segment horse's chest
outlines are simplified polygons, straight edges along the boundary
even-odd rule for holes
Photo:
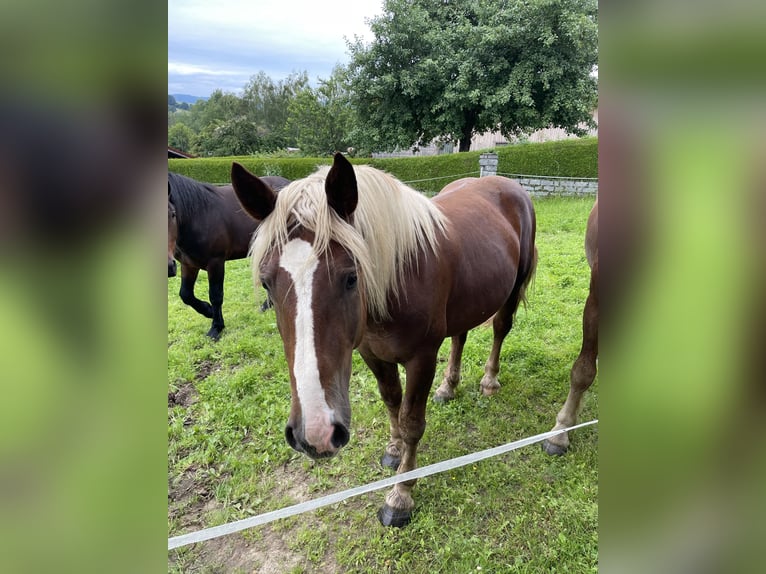
[[[412,310],[408,311],[404,310],[395,316],[392,321],[368,324],[364,337],[364,344],[380,359],[394,363],[405,363],[425,348],[438,347],[446,335],[446,325],[443,320],[436,320],[429,314],[422,311]]]

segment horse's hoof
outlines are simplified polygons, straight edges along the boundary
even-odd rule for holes
[[[404,527],[411,521],[412,512],[408,510],[394,508],[386,504],[384,504],[379,510],[377,515],[380,522],[383,526]]]
[[[564,447],[552,443],[548,440],[544,440],[541,446],[542,446],[543,451],[549,455],[556,456],[560,456],[564,455],[567,451],[569,447]]]
[[[440,395],[436,393],[433,397],[433,402],[439,404],[443,404],[448,402],[454,399],[454,397]]]
[[[400,464],[401,459],[393,456],[386,452],[381,458],[380,462],[383,467],[392,469],[393,470],[397,470]]]
[[[211,328],[207,333],[206,335],[211,339],[214,341],[218,341],[220,338],[222,330],[220,330],[216,328]]]

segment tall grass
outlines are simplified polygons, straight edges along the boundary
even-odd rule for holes
[[[374,515],[386,492],[381,491],[244,532],[170,552],[168,567],[171,572],[480,572],[589,572],[597,570],[597,457],[598,431],[593,426],[573,433],[571,451],[563,458],[548,457],[535,445],[467,467],[420,480],[414,491],[416,507],[412,523],[404,529],[383,528]],[[282,434],[289,410],[290,390],[285,359],[273,312],[257,311],[266,294],[253,286],[247,260],[227,264],[224,309],[226,329],[218,344],[204,337],[210,322],[179,301],[177,277],[168,284],[168,532],[171,536],[249,516],[389,476],[377,463],[388,438],[388,420],[372,375],[355,354],[351,386],[352,421],[350,442],[336,458],[315,463],[290,450]],[[491,326],[481,326],[470,333],[464,354],[463,378],[454,401],[444,405],[428,404],[426,431],[419,448],[419,464],[425,465],[549,430],[567,393],[569,370],[580,346],[582,307],[587,293],[588,273],[583,248],[585,225],[593,199],[551,198],[537,200],[539,265],[527,308],[520,309],[501,356],[500,393],[487,399],[478,388],[491,343]],[[598,380],[586,398],[581,420],[596,418]],[[449,341],[441,347],[437,378],[445,366]],[[199,297],[207,297],[206,277],[203,272],[197,288]]]

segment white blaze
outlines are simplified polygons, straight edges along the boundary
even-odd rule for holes
[[[314,335],[314,325],[312,307],[312,293],[314,273],[319,263],[311,244],[301,239],[292,239],[283,248],[279,264],[291,277],[296,298],[294,363],[293,370],[296,381],[296,390],[301,407],[306,438],[309,442],[317,446],[327,440],[333,420],[333,412],[326,403],[325,394],[320,382]]]

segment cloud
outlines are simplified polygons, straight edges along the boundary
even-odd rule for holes
[[[206,95],[218,88],[228,91],[240,91],[250,77],[262,71],[275,80],[283,79],[293,72],[306,72],[312,82],[319,77],[328,78],[334,65],[348,61],[345,38],[352,39],[356,36],[370,37],[370,32],[364,20],[382,12],[382,0],[358,0],[350,4],[344,0],[284,0],[277,11],[272,0],[224,0],[213,3],[206,0],[169,0],[168,5],[168,87],[178,92]]]
[[[225,76],[235,74],[236,72],[229,70],[216,70],[200,66],[168,61],[168,74],[184,76],[202,75],[219,76]]]

